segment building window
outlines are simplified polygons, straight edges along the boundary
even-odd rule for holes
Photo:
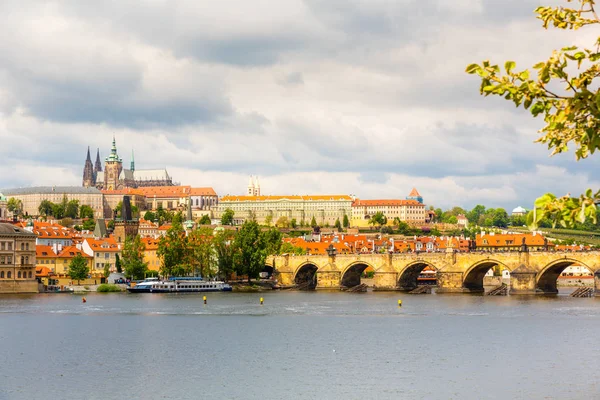
[[[0,242],[0,250],[5,250],[5,242]]]
[[[25,256],[25,264],[27,264],[28,266],[29,262],[29,256]]]
[[[32,279],[32,273],[30,270],[28,275],[29,279]]]
[[[21,265],[25,264],[25,260],[24,256],[21,256]]]
[[[12,250],[12,242],[8,242],[8,250]]]
[[[7,279],[11,279],[12,274],[11,271],[8,271],[7,274]]]
[[[18,271],[18,277],[20,280],[21,276],[21,271]]]
[[[25,246],[26,250],[29,250],[29,243],[26,243]]]
[[[21,250],[24,251],[25,249],[25,244],[23,243],[21,243]]]
[[[12,264],[12,256],[8,256],[7,259],[7,264]]]
[[[4,271],[0,271],[0,279],[3,279],[4,277]]]

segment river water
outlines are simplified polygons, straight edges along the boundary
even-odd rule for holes
[[[411,295],[394,293],[272,292],[259,294],[209,293],[207,306],[202,305],[202,295],[144,294],[92,294],[83,305],[80,295],[60,294],[0,297],[0,399],[231,399],[600,399],[600,347],[597,342],[600,330],[600,298],[585,298],[526,296],[490,297],[467,295]],[[259,297],[263,296],[266,304],[259,306]],[[400,297],[404,306],[396,306]]]

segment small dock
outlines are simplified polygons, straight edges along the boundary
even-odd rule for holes
[[[593,297],[595,294],[594,288],[588,287],[583,287],[576,290],[572,293],[571,292],[570,297],[575,297],[579,298],[586,297]]]
[[[486,293],[486,295],[491,296],[504,296],[508,295],[508,285],[503,283],[499,286],[498,286]]]

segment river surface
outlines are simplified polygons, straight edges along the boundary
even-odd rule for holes
[[[205,307],[199,294],[91,294],[83,305],[80,296],[68,294],[21,296],[0,296],[0,399],[297,399],[600,399],[600,298],[585,298],[526,296],[490,297],[467,295],[411,295],[394,293],[272,292],[259,294],[210,293]],[[263,296],[266,304],[259,306],[259,297]],[[400,297],[404,306],[396,306]]]

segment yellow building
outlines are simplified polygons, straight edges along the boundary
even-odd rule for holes
[[[38,293],[38,287],[35,275],[36,256],[35,247],[36,235],[8,223],[0,223],[0,293]]]
[[[362,227],[370,226],[369,221],[376,213],[381,212],[387,219],[389,225],[393,225],[395,219],[397,218],[404,222],[414,224],[422,224],[426,222],[426,215],[425,205],[413,200],[357,200],[352,204],[352,217],[351,226]]]
[[[2,192],[7,198],[15,198],[22,201],[22,213],[32,216],[39,215],[39,206],[44,199],[54,203],[61,203],[66,196],[67,201],[75,200],[79,201],[79,205],[87,205],[94,209],[94,218],[102,218],[104,214],[103,199],[103,195],[98,189],[90,187],[50,186],[46,187],[37,187],[10,189],[3,189]]]
[[[38,245],[36,248],[36,258],[38,267],[44,267],[48,268],[56,275],[63,278],[68,277],[69,266],[75,256],[80,255],[86,260],[91,275],[99,275],[92,273],[93,262],[93,258],[75,246],[56,246]]]
[[[309,225],[314,217],[317,224],[322,225],[334,225],[337,219],[343,222],[344,215],[351,216],[353,199],[347,195],[307,195],[305,196],[226,196],[221,198],[214,214],[214,218],[220,219],[227,208],[233,210],[235,220],[241,222],[247,219],[255,219],[258,223],[263,224],[270,218],[272,226],[282,217],[286,217],[290,221],[294,218],[298,224],[304,223]]]
[[[144,260],[147,264],[147,268],[150,270],[159,271],[161,264],[160,260],[157,254],[159,240],[151,237],[146,237],[141,239],[141,240],[145,247],[144,254]]]
[[[109,238],[85,238],[82,243],[82,250],[89,256],[93,257],[93,262],[91,270],[93,274],[98,273],[102,273],[103,275],[105,265],[108,264],[110,271],[115,273],[116,269],[116,259],[117,253],[120,257],[121,247],[116,241],[113,236]]]

